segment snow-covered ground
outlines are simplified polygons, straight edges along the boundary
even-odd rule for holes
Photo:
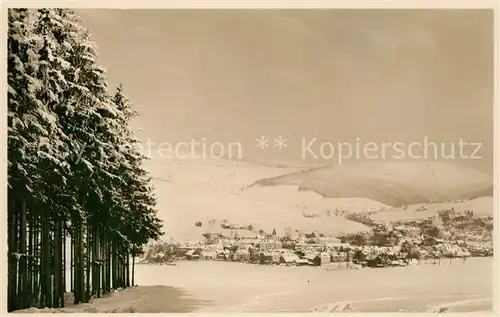
[[[429,311],[445,306],[451,311],[491,311],[493,284],[492,279],[493,265],[492,258],[473,258],[464,263],[460,260],[442,260],[440,265],[434,265],[430,263],[417,265],[411,267],[329,271],[321,267],[296,267],[266,266],[227,262],[181,262],[176,266],[159,266],[141,265],[137,266],[137,284],[142,285],[153,285],[166,284],[184,289],[196,299],[209,301],[205,307],[199,309],[204,312],[306,312],[327,306],[333,303],[348,303],[354,310],[367,312],[398,311]],[[337,264],[332,264],[332,268],[336,268]]]
[[[46,308],[42,309],[32,308],[15,311],[15,313],[52,313],[56,312],[71,313],[133,313],[137,312],[144,313],[168,312],[175,313],[190,312],[195,310],[206,303],[185,296],[185,292],[181,289],[168,286],[139,286],[135,287],[117,290],[111,294],[107,294],[100,298],[91,299],[89,303],[74,305],[72,295],[67,293],[65,307],[57,309]]]
[[[161,312],[297,312],[353,310],[363,312],[397,312],[401,311],[434,312],[444,308],[449,312],[491,312],[493,289],[493,258],[472,258],[463,263],[461,259],[442,260],[440,264],[424,263],[408,267],[349,270],[332,263],[329,267],[299,267],[265,266],[231,262],[202,261],[198,262],[178,262],[177,266],[157,265],[136,265],[136,282],[139,286],[115,292],[107,297],[93,300],[91,303],[67,307],[56,311],[71,312],[142,312],[146,313]],[[44,310],[30,309],[22,312],[52,312],[57,310]]]

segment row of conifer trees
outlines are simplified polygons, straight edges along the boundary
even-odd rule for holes
[[[162,225],[156,214],[156,200],[147,173],[142,167],[144,156],[130,126],[130,120],[136,115],[121,86],[114,93],[108,88],[105,69],[98,64],[96,46],[78,16],[69,9],[10,9],[8,16],[8,305],[8,311],[30,307],[63,307],[69,291],[73,292],[75,303],[88,302],[90,298],[133,284],[133,261],[147,241],[160,238]]]

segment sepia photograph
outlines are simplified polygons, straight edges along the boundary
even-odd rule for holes
[[[108,8],[14,7],[4,8],[6,35],[6,95],[5,204],[5,294],[8,313],[218,313],[494,313],[494,237],[495,129],[495,20],[493,8],[191,8]]]

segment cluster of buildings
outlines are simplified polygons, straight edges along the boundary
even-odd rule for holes
[[[395,227],[376,227],[374,231],[381,235],[381,230],[392,235],[395,231],[400,237],[396,244],[390,243],[383,245],[366,244],[360,245],[350,241],[346,242],[334,237],[326,237],[313,233],[301,233],[294,237],[262,236],[246,236],[242,234],[231,237],[226,237],[220,233],[206,233],[204,241],[195,241],[183,243],[161,243],[151,247],[147,253],[144,260],[149,263],[162,263],[181,259],[193,261],[198,260],[209,260],[230,261],[270,265],[274,264],[296,266],[322,266],[333,263],[343,267],[359,267],[366,266],[370,267],[403,266],[410,264],[410,262],[430,259],[439,260],[443,258],[461,258],[465,259],[472,256],[489,256],[493,253],[492,249],[460,240],[450,241],[422,234],[414,228],[400,225]]]
[[[282,242],[278,237],[262,239],[257,238],[227,239],[222,237],[214,241],[193,242],[166,246],[165,244],[151,248],[146,256],[145,261],[152,263],[159,263],[169,261],[182,259],[191,260],[210,260],[233,261],[260,264],[277,264],[303,266],[318,266],[327,264],[333,262],[348,262],[349,256],[352,256],[352,246],[342,243],[337,239],[332,243],[301,243],[296,241],[292,243]]]
[[[151,246],[145,255],[144,261],[150,263],[162,263],[181,259],[190,260],[209,260],[232,261],[261,264],[274,264],[304,266],[323,266],[331,263],[344,264],[348,267],[365,266],[374,267],[407,265],[411,262],[430,259],[437,260],[444,258],[463,258],[493,255],[493,246],[491,237],[492,217],[477,217],[472,210],[457,212],[452,209],[440,211],[436,216],[418,220],[407,220],[391,223],[373,221],[368,214],[350,214],[353,220],[365,223],[372,228],[369,232],[351,234],[340,237],[326,236],[317,232],[305,232],[285,230],[285,236],[278,238],[275,229],[271,235],[251,227],[231,224],[224,222],[218,232],[203,233],[204,240],[182,243],[161,243]],[[214,228],[213,222],[209,227]]]

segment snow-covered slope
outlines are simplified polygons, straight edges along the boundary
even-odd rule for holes
[[[452,208],[457,212],[462,212],[468,210],[474,211],[474,215],[484,217],[493,216],[493,196],[486,196],[470,200],[454,202],[446,202],[427,204],[417,204],[408,206],[405,210],[398,208],[381,212],[374,213],[370,216],[374,220],[388,222],[406,220],[416,220],[434,216],[438,214],[439,211]]]
[[[360,208],[363,204],[370,208],[381,208],[382,204],[370,201],[342,199],[337,201],[324,199],[318,195],[309,193],[302,193],[291,187],[276,188],[271,191],[264,189],[245,188],[257,180],[286,174],[297,171],[296,169],[270,167],[241,161],[185,159],[173,161],[158,161],[148,167],[155,185],[158,204],[159,216],[163,219],[166,236],[181,240],[200,240],[202,233],[209,231],[221,231],[220,226],[224,220],[231,224],[249,225],[270,233],[273,229],[282,234],[287,227],[293,230],[318,230],[322,232],[349,232],[367,230],[365,226],[342,217],[326,216],[326,210],[345,207]],[[309,218],[304,216],[304,211],[319,213],[321,217]],[[215,221],[214,229],[208,226],[211,220]],[[197,221],[203,222],[201,227],[194,226]]]
[[[445,162],[430,162],[415,161],[411,162],[362,162],[315,169],[308,171],[297,172],[257,181],[254,185],[261,186],[295,185],[301,189],[313,191],[325,197],[337,198],[350,197],[359,197],[371,199],[388,205],[395,206],[406,204],[422,203],[432,201],[441,201],[461,199],[471,199],[492,194],[492,180],[490,176],[466,166]]]
[[[324,233],[344,233],[368,230],[366,226],[335,215],[335,211],[366,212],[392,209],[389,205],[420,203],[433,199],[440,201],[473,198],[480,193],[491,191],[491,182],[488,176],[468,168],[446,163],[360,163],[330,168],[318,168],[307,170],[296,168],[283,168],[261,165],[242,161],[192,158],[181,160],[156,160],[149,167],[156,188],[159,216],[163,219],[166,236],[181,240],[199,240],[203,232],[222,232],[220,225],[225,221],[230,224],[251,225],[255,228],[270,232],[275,229],[282,234],[288,228],[294,230],[317,230]],[[414,216],[409,214],[415,208],[411,207],[406,211],[398,210],[375,213],[374,216],[384,218]],[[203,222],[201,227],[195,226],[195,222]],[[213,227],[209,226],[210,221],[216,222]],[[480,209],[488,209],[488,203],[484,202],[487,206]]]

